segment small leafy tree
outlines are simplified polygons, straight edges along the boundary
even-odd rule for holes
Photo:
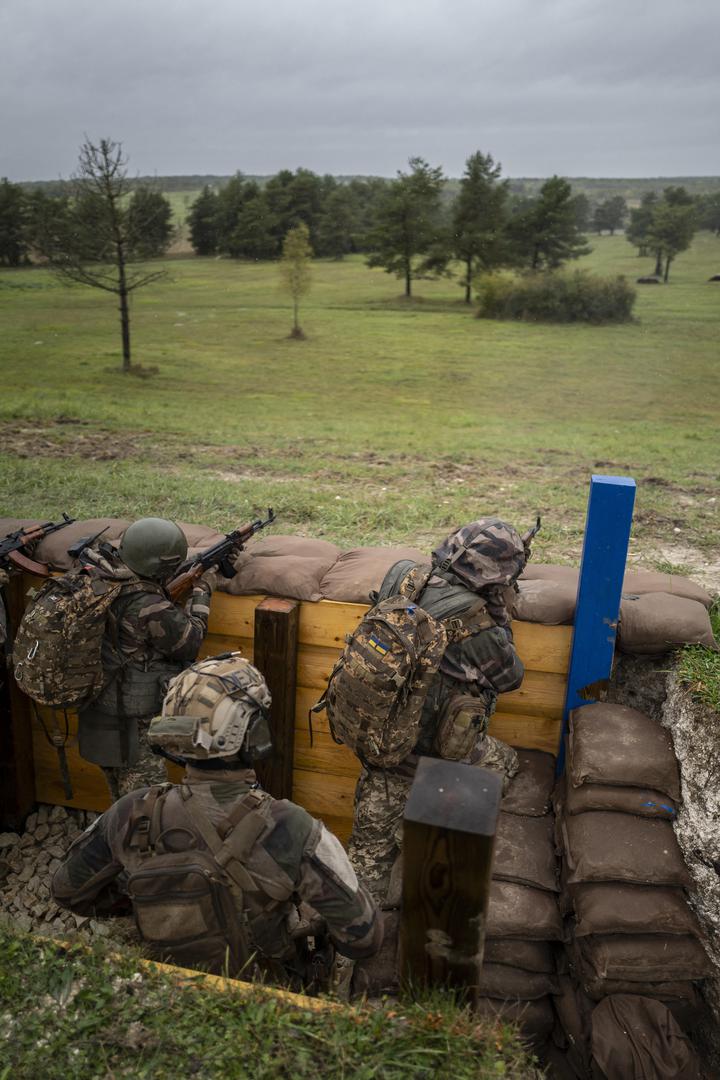
[[[648,249],[650,228],[654,209],[658,201],[658,195],[654,192],[647,192],[642,196],[640,206],[631,209],[629,223],[625,234],[628,241],[638,248],[638,256],[646,256]]]
[[[465,172],[460,182],[460,190],[453,207],[451,245],[453,255],[464,264],[463,283],[466,304],[471,302],[473,281],[478,273],[490,271],[508,263],[510,255],[505,227],[507,215],[508,182],[500,180],[501,166],[493,161],[492,156],[477,152],[467,159]]]
[[[665,258],[663,279],[667,284],[671,264],[679,253],[685,250],[690,246],[696,230],[695,208],[692,203],[686,204],[669,201],[665,197],[655,208],[649,232],[649,244],[658,254],[658,265]]]
[[[411,298],[413,279],[442,271],[448,258],[435,250],[441,235],[441,217],[440,198],[445,181],[440,167],[432,167],[422,158],[414,157],[409,160],[410,173],[398,172],[397,178],[386,187],[378,207],[375,224],[369,239],[371,254],[367,261],[369,267],[379,267],[405,280],[405,297]]]
[[[35,243],[53,271],[64,279],[115,294],[119,300],[122,346],[122,371],[129,372],[131,367],[129,296],[135,291],[165,276],[165,270],[153,270],[135,264],[147,258],[145,246],[137,231],[137,216],[133,225],[130,212],[130,186],[127,176],[127,161],[122,152],[122,144],[102,138],[97,145],[87,139],[80,149],[78,167],[69,185],[71,194],[65,201],[48,200],[36,217],[34,232]]]
[[[305,336],[299,323],[299,301],[309,292],[311,285],[311,261],[313,254],[309,238],[309,227],[302,221],[289,231],[284,239],[281,266],[281,274],[285,291],[291,296],[293,304],[293,326],[289,337],[303,340]]]

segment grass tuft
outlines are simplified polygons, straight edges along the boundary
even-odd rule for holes
[[[682,650],[677,671],[678,678],[691,692],[696,699],[720,714],[720,653],[699,645],[692,645]],[[710,610],[710,618],[715,638],[720,642],[720,598],[717,598]]]

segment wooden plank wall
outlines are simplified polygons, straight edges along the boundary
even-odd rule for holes
[[[344,841],[349,836],[354,788],[359,769],[357,759],[347,748],[333,743],[324,712],[313,717],[313,746],[310,742],[308,710],[319,698],[348,633],[353,631],[366,608],[362,605],[322,601],[318,603],[302,602],[300,612],[295,727],[295,760],[293,798],[315,816],[320,817]],[[517,648],[527,670],[521,689],[501,696],[490,726],[490,733],[514,745],[557,752],[573,627],[553,627],[517,622],[513,626]],[[101,772],[78,757],[76,742],[76,719],[71,713],[68,758],[76,798],[70,803],[64,797],[55,750],[48,744],[37,721],[33,719],[33,738],[37,800],[96,810],[106,809],[109,801]],[[213,597],[208,635],[201,651],[201,656],[240,649],[247,658],[253,660],[254,611],[263,596],[239,597],[217,592]]]

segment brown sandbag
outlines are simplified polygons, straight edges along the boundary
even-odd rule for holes
[[[534,1043],[538,1043],[549,1035],[554,1025],[554,1016],[549,997],[531,1001],[510,1001],[492,998],[488,996],[480,996],[477,1001],[476,1012],[480,1017],[503,1024],[513,1024],[519,1026],[524,1037]]]
[[[658,887],[611,883],[577,885],[571,888],[572,905],[575,915],[575,936],[618,934],[639,934],[690,935],[701,939],[702,933],[696,917],[686,900],[684,891],[678,888]]]
[[[185,535],[189,548],[197,551],[201,551],[217,543],[224,538],[226,534],[204,525],[197,525],[180,522],[176,522]]]
[[[63,529],[51,534],[40,541],[35,550],[35,558],[50,565],[55,570],[68,570],[73,566],[73,561],[66,550],[82,538],[93,536],[102,530],[106,530],[100,538],[100,542],[109,542],[118,541],[127,527],[132,523],[128,520],[105,517],[77,521]]]
[[[640,655],[658,655],[685,644],[700,644],[717,651],[718,646],[714,639],[708,611],[703,604],[695,600],[663,593],[650,593],[645,595],[624,594],[621,603],[618,631],[618,648],[623,652]]]
[[[528,817],[500,812],[498,819],[492,875],[495,879],[508,881],[554,892],[559,891],[553,833],[553,823],[550,817]]]
[[[673,820],[678,816],[674,801],[660,792],[647,788],[626,787],[597,784],[584,784],[579,787],[570,786],[566,788],[564,800],[565,812],[572,815],[591,811],[604,810],[633,814],[643,817]]]
[[[650,593],[663,593],[678,596],[697,601],[708,609],[712,603],[712,597],[703,587],[684,576],[667,574],[655,571],[637,570],[626,572],[623,585],[623,593],[643,595]]]
[[[519,620],[550,625],[569,625],[574,621],[577,586],[562,582],[542,579],[526,580],[521,578],[518,582],[518,590],[513,603],[513,617]]]
[[[405,559],[420,563],[429,563],[428,555],[412,547],[361,547],[342,553],[324,575],[320,583],[320,589],[324,598],[341,602],[370,604],[370,592],[379,589],[387,572],[397,562]]]
[[[599,702],[574,709],[570,715],[568,779],[573,786],[590,783],[635,787],[646,787],[666,794],[676,802],[680,800],[679,770],[669,731],[658,722],[640,711],[626,706]]]
[[[680,935],[644,934],[640,935],[611,934],[580,938],[578,942],[579,951],[585,966],[590,969],[593,976],[603,980],[610,979],[638,983],[666,981],[689,981],[706,977],[714,970],[703,947],[695,937]]]
[[[549,942],[491,938],[486,938],[484,945],[484,963],[495,964],[501,964],[531,972],[551,974],[555,973],[555,959],[553,947]]]
[[[43,523],[38,519],[32,519],[5,517],[5,518],[0,517],[0,539],[4,539],[9,534],[17,531],[21,529],[27,529]]]
[[[599,811],[564,817],[561,824],[568,885],[586,882],[599,882],[608,881],[644,885],[687,886],[691,881],[671,825],[668,821],[647,819],[625,814]]]
[[[551,892],[505,881],[493,880],[491,884],[486,932],[487,938],[517,938],[536,941],[563,941],[563,926],[555,896]]]
[[[613,995],[596,1006],[591,1016],[591,1044],[593,1059],[607,1080],[700,1080],[701,1072],[696,1053],[666,1006],[654,999],[635,995]]]
[[[579,579],[579,568],[570,566],[537,563],[531,560],[525,568],[519,580],[543,580],[559,582],[574,587],[576,592]]]
[[[553,1034],[554,1043],[563,1049],[571,1066],[579,1077],[589,1077],[590,1061],[590,1027],[589,1020],[594,1004],[574,982],[568,975],[558,975],[558,989],[552,1000],[558,1023]]]
[[[330,566],[335,562],[339,550],[335,545],[323,540],[317,541],[295,536],[269,536],[250,544],[246,550],[240,553],[235,562],[236,574],[224,587],[226,591],[234,595],[264,594],[310,601],[322,600],[320,581]]]
[[[522,748],[517,748],[519,771],[510,781],[508,790],[501,802],[501,809],[504,813],[535,817],[546,815],[550,811],[552,791],[555,780],[555,757],[550,753]]]
[[[510,1000],[535,1000],[558,991],[557,979],[549,973],[530,972],[526,970],[505,965],[483,962],[479,982],[479,992],[482,996]]]

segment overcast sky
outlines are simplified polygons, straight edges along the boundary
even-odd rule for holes
[[[268,173],[301,165],[327,173],[392,175],[418,154],[455,177],[461,174],[466,157],[477,149],[494,154],[508,176],[655,176],[720,174],[720,0],[270,0],[0,0],[0,174],[13,179],[52,179],[72,172],[84,134],[122,141],[133,174]]]

